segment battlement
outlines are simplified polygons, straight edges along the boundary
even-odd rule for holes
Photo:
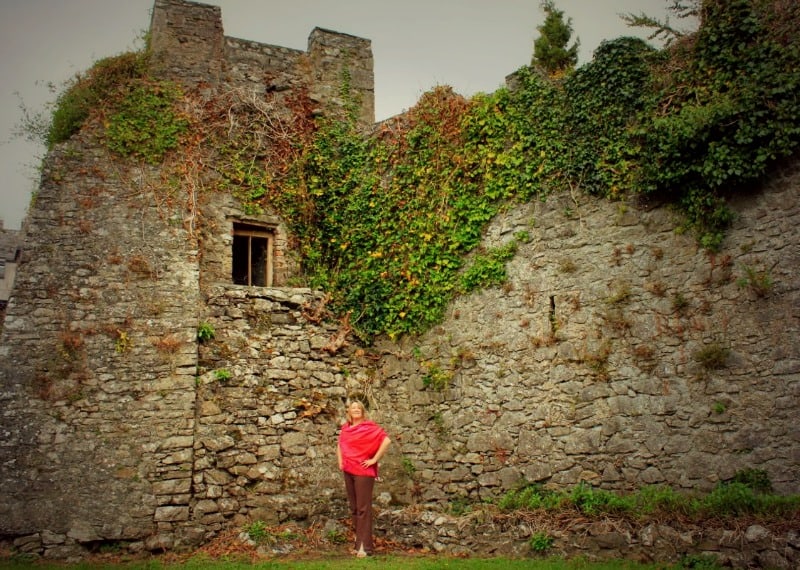
[[[360,120],[365,126],[374,123],[374,78],[371,40],[315,27],[310,34],[306,51],[224,36],[221,8],[184,0],[156,0],[153,9],[150,31],[156,69],[163,76],[189,86],[214,90],[236,88],[246,88],[265,93],[271,92],[283,96],[303,87],[318,105],[321,113],[336,113],[344,103],[338,98],[346,71],[350,87],[360,103]]]

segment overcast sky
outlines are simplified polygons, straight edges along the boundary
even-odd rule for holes
[[[507,75],[530,61],[536,29],[545,19],[537,0],[209,0],[204,3],[221,6],[224,35],[305,50],[309,33],[316,26],[371,39],[374,58],[376,117],[379,121],[413,106],[421,94],[437,85],[449,85],[465,96],[497,90]],[[0,0],[0,217],[8,228],[19,228],[32,191],[38,184],[36,169],[44,150],[13,136],[14,127],[21,122],[20,100],[27,108],[40,109],[55,96],[47,90],[47,82],[59,84],[90,67],[94,61],[140,47],[137,40],[148,27],[153,0]],[[581,42],[579,65],[591,59],[592,53],[602,40],[628,35],[647,36],[647,31],[628,28],[618,14],[643,12],[661,19],[666,19],[668,0],[556,0],[556,6],[572,19],[574,34]]]

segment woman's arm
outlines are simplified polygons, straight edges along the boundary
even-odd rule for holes
[[[343,461],[341,449],[341,446],[337,444],[337,454],[338,466],[341,471],[343,468]]]
[[[369,467],[376,464],[383,456],[386,452],[391,442],[390,438],[388,436],[383,439],[376,453],[373,457],[362,462],[362,466]]]

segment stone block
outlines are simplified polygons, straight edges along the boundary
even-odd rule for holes
[[[205,437],[201,439],[202,446],[209,450],[217,452],[225,450],[235,446],[236,441],[232,437],[225,435],[224,436],[212,437]]]
[[[160,443],[159,448],[161,450],[167,450],[183,448],[192,448],[194,444],[194,436],[172,436],[166,438]]]
[[[54,545],[63,544],[66,540],[66,536],[62,534],[53,532],[48,530],[41,531],[41,539],[43,544],[47,547]]]
[[[203,478],[206,483],[210,485],[225,485],[229,483],[232,479],[231,475],[227,471],[219,469],[214,469],[203,472]]]
[[[151,552],[163,552],[172,549],[174,545],[174,537],[172,533],[160,532],[145,538],[144,543],[145,549]]]
[[[24,553],[34,553],[39,551],[42,547],[42,538],[39,533],[16,538],[13,541],[14,548]]]
[[[304,455],[308,447],[308,436],[302,432],[289,432],[282,437],[280,446],[281,446],[282,451],[294,455]]]
[[[171,495],[191,492],[191,479],[187,477],[154,482],[152,486],[152,490],[155,495]]]
[[[210,513],[215,513],[219,511],[219,507],[216,501],[210,500],[201,500],[196,503],[194,507],[194,511],[195,517],[201,517]]]
[[[154,517],[154,521],[159,523],[164,522],[180,522],[189,520],[190,511],[188,506],[163,506],[156,509]]]

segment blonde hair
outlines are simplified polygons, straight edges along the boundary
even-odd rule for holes
[[[348,402],[346,406],[346,419],[348,423],[352,423],[352,419],[350,413],[350,406],[356,405],[361,408],[362,414],[362,419],[367,419],[367,410],[365,405],[359,400],[354,399]]]

